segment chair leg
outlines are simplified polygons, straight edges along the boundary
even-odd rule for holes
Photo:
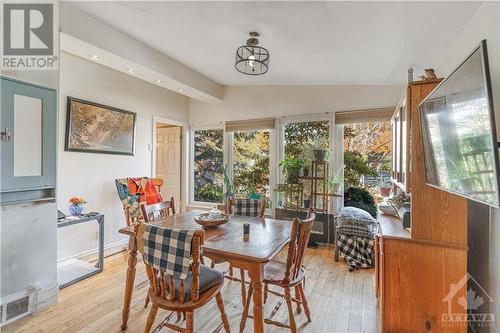
[[[240,328],[239,333],[242,333],[244,330],[246,323],[246,322],[248,315],[250,304],[253,292],[253,288],[252,284],[250,284],[248,292],[248,296],[246,300],[245,306],[243,311],[240,324]]]
[[[285,298],[287,305],[289,317],[290,328],[292,333],[296,333],[296,325],[295,321],[294,316],[292,305],[291,294],[290,289],[291,288],[287,287],[285,289]]]
[[[241,289],[242,305],[244,306],[246,302],[246,294],[245,277],[245,271],[242,269],[240,269]]]
[[[266,304],[268,296],[268,284],[266,283],[264,284],[263,297],[263,303]]]
[[[213,270],[215,268],[215,264],[214,260],[212,260],[210,266]]]
[[[301,300],[301,296],[300,294],[299,287],[297,286],[294,287],[295,291],[295,298],[299,300]],[[302,312],[301,303],[297,302],[296,305],[298,315],[299,314]]]
[[[194,328],[194,324],[193,311],[188,311],[186,314],[186,333],[193,333]]]
[[[157,314],[158,308],[159,307],[154,304],[153,304],[148,317],[147,319],[146,326],[144,332],[145,333],[149,333],[153,325]]]
[[[217,305],[221,314],[221,317],[226,333],[230,333],[230,329],[228,320],[227,316],[225,312],[223,300],[220,292],[215,296]]]
[[[298,286],[301,297],[303,308],[304,306],[304,311],[308,320],[308,322],[311,322],[311,317],[310,312],[303,287],[302,284],[299,284]]]
[[[229,267],[229,273],[230,277],[233,277],[233,268],[231,264]]]
[[[146,295],[144,306],[144,308],[147,308],[150,300],[149,295],[150,294]]]

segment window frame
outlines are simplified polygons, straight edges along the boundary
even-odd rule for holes
[[[189,171],[190,174],[189,179],[189,206],[194,208],[198,207],[203,208],[210,208],[222,203],[224,202],[210,202],[194,201],[194,166],[195,138],[195,131],[208,130],[223,130],[223,166],[227,164],[226,143],[226,132],[224,128],[223,124],[216,124],[218,125],[192,126],[191,125],[190,132],[190,147],[189,160],[190,166]],[[227,192],[226,191],[225,184],[223,184],[223,193]]]
[[[271,215],[274,207],[274,189],[276,185],[276,182],[274,178],[276,173],[273,169],[274,161],[274,156],[276,156],[276,148],[275,150],[276,140],[275,138],[276,134],[276,128],[268,128],[266,129],[259,129],[261,130],[269,132],[269,191],[269,198],[272,204],[270,208],[266,208],[265,215]],[[254,131],[252,130],[242,130],[240,131],[236,131],[226,132],[226,136],[225,136],[227,144],[226,151],[227,149],[227,165],[229,166],[228,171],[230,177],[234,177],[234,133],[237,132]]]
[[[334,150],[334,156],[332,160],[329,164],[329,170],[337,170],[342,165],[343,155],[341,156],[342,160],[339,160],[336,154],[337,150],[334,144],[338,139],[339,134],[337,129],[338,125],[335,124],[335,112],[328,112],[324,114],[316,114],[284,117],[278,122],[279,130],[278,129],[279,135],[277,145],[277,152],[278,152],[275,164],[276,176],[276,180],[274,187],[283,181],[283,174],[280,172],[279,163],[285,156],[285,125],[292,123],[309,122],[328,121],[329,123],[328,139],[330,150]],[[343,197],[341,203],[338,202],[337,198],[332,198],[334,199],[329,201],[329,212],[335,212],[343,206]],[[273,199],[276,203],[277,197],[273,190]],[[343,135],[343,126],[341,131]]]

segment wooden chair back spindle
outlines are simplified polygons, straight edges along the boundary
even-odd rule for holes
[[[148,205],[141,205],[141,210],[143,218],[145,222],[149,222],[176,214],[175,205],[175,201],[173,197],[168,201],[164,201],[156,204]]]
[[[158,193],[161,193],[161,188],[164,184],[164,180],[161,178],[151,178],[151,180],[153,184],[157,189]]]
[[[303,264],[305,250],[309,241],[310,235],[315,218],[315,215],[310,208],[308,214],[308,218],[304,220],[300,220],[299,218],[295,218],[292,223],[292,227],[291,231],[290,240],[288,247],[288,251],[286,265],[284,280],[288,282],[296,278],[298,275]]]

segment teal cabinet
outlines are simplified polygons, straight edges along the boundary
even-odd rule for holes
[[[0,130],[1,175],[0,192],[25,191],[55,188],[56,176],[57,94],[55,90],[46,88],[7,78],[1,76],[1,107]]]

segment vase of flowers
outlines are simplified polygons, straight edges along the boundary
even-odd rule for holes
[[[77,196],[73,197],[68,201],[72,204],[69,207],[69,211],[72,216],[80,216],[83,210],[83,206],[86,202],[84,198],[82,197],[75,197]]]

